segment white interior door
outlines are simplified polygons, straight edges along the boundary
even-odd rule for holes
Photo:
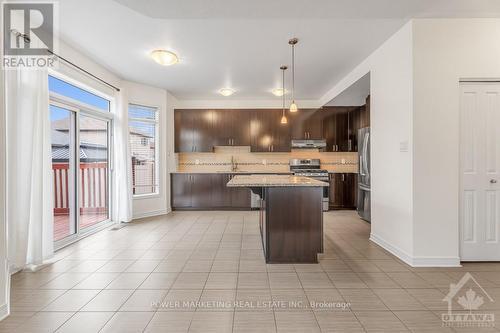
[[[500,261],[500,128],[500,83],[476,83],[461,83],[460,117],[461,155],[460,216],[461,260],[466,261]]]

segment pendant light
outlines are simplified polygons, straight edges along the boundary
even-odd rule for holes
[[[283,94],[282,97],[282,111],[281,124],[287,124],[288,121],[287,120],[285,113],[285,94]],[[279,68],[282,70],[282,90],[284,93],[285,89],[285,70],[287,69],[287,65],[283,65]]]
[[[293,38],[289,40],[289,45],[291,45],[292,51],[292,102],[289,108],[290,112],[297,112],[298,110],[297,104],[295,102],[294,94],[295,92],[295,88],[294,90],[295,84],[294,85],[295,79],[295,65],[294,52],[295,54],[294,48],[297,43],[298,43],[298,39],[297,38]]]

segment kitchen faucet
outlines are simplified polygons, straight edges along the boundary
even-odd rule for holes
[[[234,172],[237,170],[237,162],[235,162],[234,156],[231,156],[231,171]]]

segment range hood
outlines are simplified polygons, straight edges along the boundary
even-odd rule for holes
[[[291,143],[291,148],[300,149],[317,149],[326,148],[326,140],[322,139],[323,140],[314,140],[306,139],[304,140],[292,140]]]

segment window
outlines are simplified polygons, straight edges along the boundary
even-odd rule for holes
[[[131,104],[129,106],[129,133],[131,150],[132,162],[133,190],[133,195],[146,195],[158,193],[158,173],[157,152],[158,114],[157,108]]]
[[[86,104],[97,108],[103,111],[110,112],[110,102],[107,100],[90,92],[71,84],[53,76],[49,75],[49,90],[60,95],[65,96],[77,101],[82,102]]]

